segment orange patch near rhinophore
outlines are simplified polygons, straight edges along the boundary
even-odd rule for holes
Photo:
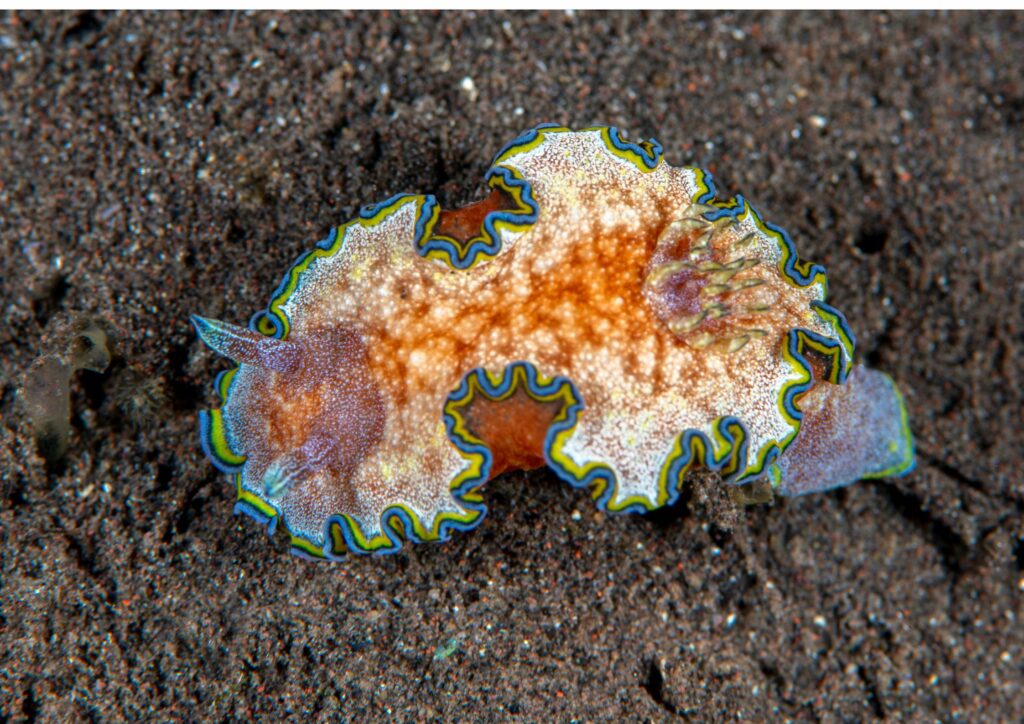
[[[267,429],[268,443],[275,449],[285,451],[300,447],[306,440],[309,430],[309,421],[320,419],[324,410],[324,399],[317,388],[289,389],[290,394],[280,399],[269,397],[259,403],[268,421]]]
[[[507,399],[495,401],[478,394],[462,413],[467,429],[490,449],[493,457],[492,478],[509,469],[534,469],[545,465],[544,444],[548,428],[563,406],[562,400],[543,402],[531,397],[520,388]]]
[[[289,374],[268,372],[261,382],[266,391],[253,401],[259,418],[267,420],[264,449],[278,456],[313,444],[315,455],[314,467],[329,469],[341,479],[346,479],[383,436],[385,417],[384,398],[368,369],[365,342],[349,330],[320,330],[315,343],[299,338],[294,343],[302,352],[303,363],[298,372]]]
[[[479,235],[487,215],[493,212],[512,208],[512,202],[507,193],[499,189],[494,189],[486,198],[480,201],[458,209],[442,211],[437,226],[434,231],[435,234],[451,238],[464,243]]]

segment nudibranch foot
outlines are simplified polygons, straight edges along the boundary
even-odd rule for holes
[[[803,416],[800,434],[775,465],[777,492],[791,496],[823,491],[848,485],[861,479],[895,477],[910,472],[914,463],[914,449],[905,406],[901,395],[890,377],[884,373],[858,365],[853,369],[845,385],[816,385],[799,401]]]
[[[501,149],[486,176],[489,195],[461,209],[443,210],[433,195],[399,195],[364,209],[298,260],[248,328],[198,317],[192,320],[203,342],[239,365],[217,377],[222,406],[200,414],[202,448],[238,487],[237,509],[289,532],[294,552],[314,559],[396,551],[404,541],[439,541],[479,525],[486,512],[479,488],[498,473],[547,465],[568,484],[588,490],[601,510],[638,513],[673,503],[694,468],[715,471],[730,485],[756,484],[760,500],[766,484],[787,495],[822,490],[862,477],[901,474],[912,464],[912,446],[902,401],[888,377],[853,365],[854,337],[843,315],[828,303],[824,268],[799,259],[789,235],[764,220],[745,199],[719,200],[705,171],[669,166],[657,141],[630,142],[614,128],[570,129],[541,125]]]

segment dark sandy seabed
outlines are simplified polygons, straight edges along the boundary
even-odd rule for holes
[[[0,233],[3,272],[0,385],[0,719],[21,720],[293,718],[433,720],[786,719],[1020,720],[1024,713],[1022,393],[1024,20],[1021,14],[551,14],[9,14],[0,18]],[[716,174],[722,194],[743,193],[794,236],[802,256],[827,265],[833,302],[846,313],[858,337],[860,358],[892,374],[906,394],[919,451],[917,471],[898,481],[865,482],[837,492],[737,509],[713,477],[694,480],[678,507],[647,517],[607,517],[547,471],[504,476],[488,485],[489,517],[477,531],[384,558],[356,557],[340,565],[310,564],[288,555],[286,541],[231,513],[234,491],[198,450],[196,412],[215,403],[211,382],[225,362],[199,344],[187,318],[195,312],[239,323],[263,305],[293,259],[363,205],[399,192],[435,192],[446,206],[477,199],[490,155],[519,132],[545,120],[581,127],[602,122],[663,142],[670,163],[704,165]],[[60,314],[103,317],[118,327],[117,356],[108,373],[76,376],[70,452],[63,469],[49,474],[38,455],[16,390],[31,360],[54,347]],[[123,403],[140,384],[163,389],[167,401],[133,426]]]

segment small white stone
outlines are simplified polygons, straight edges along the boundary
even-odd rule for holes
[[[475,102],[479,96],[479,92],[472,78],[468,76],[465,76],[460,83],[460,87],[466,94],[471,102]]]

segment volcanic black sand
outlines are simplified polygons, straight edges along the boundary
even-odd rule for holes
[[[751,719],[1019,720],[1024,714],[1022,407],[1024,16],[1017,14],[600,15],[599,14],[9,14],[0,21],[0,228],[3,282],[0,523],[0,718],[61,720],[277,718],[443,720]],[[599,122],[662,141],[670,163],[703,165],[716,174],[722,196],[741,192],[794,237],[802,256],[828,267],[832,297],[857,332],[860,358],[891,373],[905,392],[919,451],[917,470],[901,480],[868,482],[830,493],[737,509],[712,476],[693,481],[679,506],[649,517],[609,517],[546,471],[504,476],[486,487],[490,514],[480,528],[442,545],[408,546],[396,556],[314,565],[288,555],[286,540],[232,514],[234,490],[198,450],[197,411],[215,405],[212,379],[227,363],[200,345],[187,319],[192,312],[241,323],[264,304],[291,262],[362,205],[401,192],[435,192],[447,207],[479,198],[490,156],[521,131],[546,120],[581,128]],[[107,373],[78,372],[72,384],[72,431],[67,459],[50,472],[39,457],[17,389],[35,357],[61,349],[60,318],[107,320],[118,332]]]

